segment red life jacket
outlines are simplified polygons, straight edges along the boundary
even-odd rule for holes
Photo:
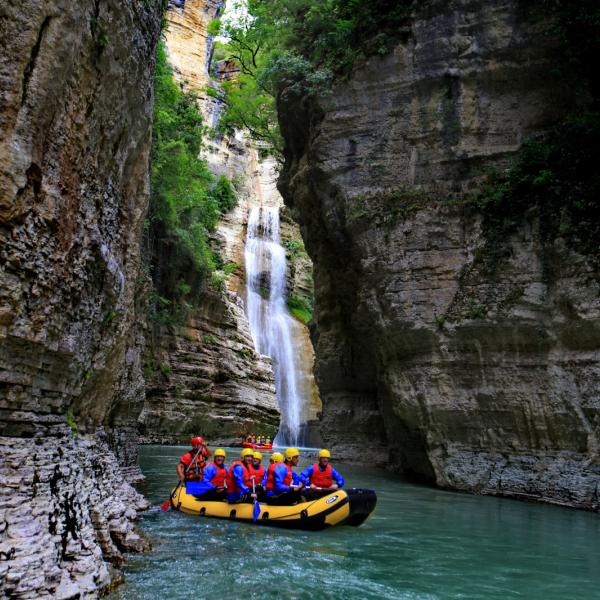
[[[242,466],[244,473],[244,484],[251,489],[252,487],[252,482],[250,478],[252,475],[249,470],[244,463],[238,460],[233,462],[230,466],[226,476],[227,486],[227,493],[235,493],[240,491],[234,476],[234,467],[238,465]]]
[[[293,482],[293,479],[292,472],[293,474],[292,465],[288,465],[287,463],[283,463],[286,468],[288,472],[284,480],[283,484],[287,486],[291,486]]]
[[[227,470],[224,465],[219,467],[215,462],[211,462],[208,466],[214,466],[217,471],[210,482],[216,487],[224,487],[227,474],[228,474]]]
[[[324,471],[321,471],[318,463],[315,463],[313,467],[313,471],[310,477],[310,485],[314,484],[318,487],[329,488],[333,484],[332,468],[331,464],[327,464]]]
[[[264,479],[265,469],[263,465],[259,465],[258,469],[257,467],[252,466],[250,470],[252,475],[254,476],[254,486],[262,485],[263,477]],[[252,488],[252,483],[250,483],[249,487]]]
[[[274,472],[275,468],[282,463],[273,463],[268,467],[267,471],[267,475],[266,490],[275,491]]]
[[[179,461],[184,464],[185,481],[201,481],[203,477],[203,473],[205,465],[204,452],[202,452],[194,458],[195,452],[186,452]]]

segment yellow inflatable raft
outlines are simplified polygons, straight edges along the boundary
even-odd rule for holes
[[[173,490],[171,497],[171,504],[174,509],[188,514],[254,523],[262,525],[311,530],[318,530],[337,525],[359,526],[365,521],[375,508],[377,499],[374,491],[361,489],[337,490],[319,499],[288,506],[277,506],[260,503],[260,511],[255,522],[254,517],[255,506],[251,503],[229,504],[223,501],[204,501],[198,496],[187,494],[183,486]]]

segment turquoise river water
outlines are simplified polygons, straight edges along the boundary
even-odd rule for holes
[[[175,466],[185,448],[149,446],[141,449],[140,463],[147,479],[140,488],[154,506],[140,517],[140,527],[155,545],[153,553],[128,556],[125,572],[126,582],[109,597],[113,600],[196,599],[283,599],[506,600],[516,598],[528,600],[592,600],[600,598],[600,520],[597,514],[507,500],[448,492],[408,484],[385,472],[338,464],[350,487],[375,488],[379,502],[373,516],[359,528],[343,526],[319,532],[290,531],[161,511],[159,507],[176,481]],[[228,460],[240,451],[228,450]],[[301,466],[308,464],[310,457],[302,457]]]

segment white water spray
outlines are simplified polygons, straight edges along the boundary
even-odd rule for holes
[[[293,319],[288,313],[286,305],[286,259],[285,250],[280,244],[279,209],[275,207],[261,207],[252,207],[249,214],[245,253],[245,258],[247,289],[247,311],[251,332],[257,352],[271,357],[275,374],[276,392],[281,414],[281,425],[275,443],[279,445],[298,445],[301,441],[300,436],[301,400],[299,393],[297,359],[292,341]]]

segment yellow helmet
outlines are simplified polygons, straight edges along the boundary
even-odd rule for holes
[[[331,458],[331,454],[329,450],[325,449],[321,449],[318,454],[318,458]]]
[[[247,456],[253,456],[253,450],[250,448],[244,448],[241,452],[241,457],[242,459],[246,457]]]
[[[292,448],[287,448],[285,451],[285,458],[287,459],[291,459],[296,456],[299,456],[300,453],[298,448],[294,447],[290,447]]]
[[[273,453],[270,458],[272,459],[274,463],[279,463],[283,462],[284,458],[283,454],[279,453],[281,452],[275,452],[277,453]]]
[[[262,453],[258,452],[259,451],[254,451],[253,453],[253,457],[256,459],[262,460],[263,456]]]
[[[222,448],[219,448],[214,451],[214,457],[223,456],[221,457],[226,457],[226,453],[225,452]]]

